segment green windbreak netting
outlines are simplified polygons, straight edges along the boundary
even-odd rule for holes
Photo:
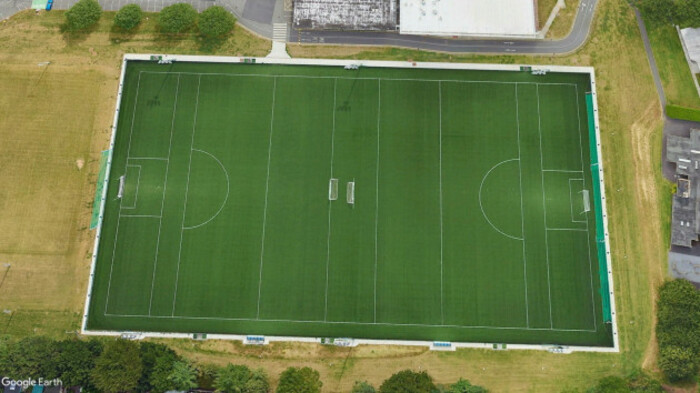
[[[602,206],[602,198],[600,186],[600,173],[598,152],[593,101],[593,97],[591,93],[587,93],[586,97],[589,131],[589,140],[591,163],[592,182],[594,199],[594,207],[596,218],[596,239],[599,268],[599,275],[601,286],[600,290],[603,310],[603,318],[605,322],[610,322],[612,319],[610,303],[610,294],[607,270],[607,262],[604,226]]]
[[[90,226],[90,229],[93,229],[97,227],[99,222],[103,190],[105,177],[106,175],[107,163],[109,155],[109,150],[107,150],[102,152],[100,161],[100,165],[96,189]]]

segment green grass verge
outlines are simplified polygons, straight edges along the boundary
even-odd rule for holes
[[[666,105],[666,114],[670,117],[676,119],[694,121],[700,121],[700,109],[684,107],[676,105]]]
[[[660,25],[652,23],[647,23],[649,38],[657,65],[666,97],[669,105],[677,105],[690,108],[700,108],[700,98],[694,84],[693,75],[690,70],[684,54],[680,39],[674,26],[670,25]]]

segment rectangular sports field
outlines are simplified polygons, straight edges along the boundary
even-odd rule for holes
[[[599,185],[590,80],[588,73],[551,73],[363,67],[355,71],[331,66],[275,65],[129,61],[125,75],[87,321],[87,330],[218,333],[287,336],[613,346]]]

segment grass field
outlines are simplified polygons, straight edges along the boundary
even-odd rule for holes
[[[587,74],[553,74],[543,77],[522,73],[364,68],[350,72],[338,67],[190,64],[161,65],[141,62],[128,66],[89,320],[92,329],[237,333],[278,335],[597,345],[610,345],[612,332],[601,316],[594,211],[584,212],[584,203],[593,203],[585,96],[591,87]],[[337,200],[329,200],[329,179],[338,179]],[[354,204],[348,203],[348,183],[354,183]],[[118,198],[121,176],[125,176],[122,198]]]

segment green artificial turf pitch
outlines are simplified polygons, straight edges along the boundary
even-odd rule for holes
[[[595,213],[584,213],[583,190],[592,190],[585,94],[591,89],[589,75],[551,73],[542,77],[523,72],[366,68],[349,71],[341,67],[174,63],[128,62],[88,320],[88,330],[187,332],[479,342],[542,343],[611,346],[611,326],[603,322],[595,236]],[[338,179],[338,200],[329,201],[329,179]],[[347,183],[355,181],[354,205],[347,203]],[[125,176],[122,199],[117,198],[121,176]]]

